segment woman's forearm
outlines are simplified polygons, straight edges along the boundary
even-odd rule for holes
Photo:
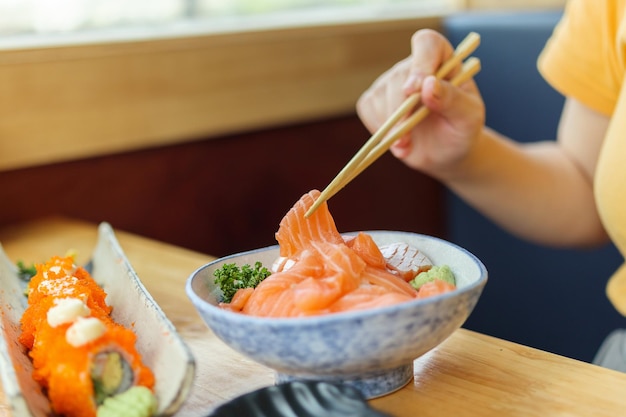
[[[591,246],[606,242],[608,238],[600,222],[594,202],[592,182],[562,148],[560,144],[554,141],[525,144],[516,143],[486,128],[463,163],[458,166],[453,173],[438,176],[448,187],[471,205],[505,229],[523,238],[539,243],[557,246]]]

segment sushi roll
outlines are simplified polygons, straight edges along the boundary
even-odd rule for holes
[[[28,305],[21,319],[22,332],[18,338],[28,351],[33,363],[33,377],[46,392],[55,413],[69,417],[92,417],[102,415],[105,403],[109,398],[137,391],[132,387],[143,387],[140,391],[143,397],[149,394],[146,407],[145,412],[136,415],[151,415],[156,408],[156,400],[152,392],[155,381],[153,373],[142,361],[140,354],[135,348],[136,336],[133,331],[113,321],[110,314],[113,309],[105,303],[106,294],[85,269],[76,265],[72,256],[62,257],[53,257],[45,263],[37,266],[37,273],[30,281],[27,288]]]

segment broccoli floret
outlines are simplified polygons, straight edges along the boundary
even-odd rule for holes
[[[422,285],[435,279],[439,279],[448,282],[449,284],[456,285],[456,281],[453,273],[449,266],[445,265],[439,266],[432,266],[429,270],[419,273],[410,283],[415,289],[419,289]]]
[[[272,273],[269,270],[262,266],[261,262],[256,262],[254,268],[247,264],[243,265],[240,269],[235,263],[225,264],[214,272],[215,280],[215,284],[219,286],[223,294],[223,302],[227,303],[231,302],[232,298],[239,289],[244,288],[254,288],[268,276]]]

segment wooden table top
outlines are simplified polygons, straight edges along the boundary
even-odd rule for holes
[[[459,329],[441,345],[415,361],[414,381],[398,392],[370,401],[372,407],[397,417],[488,416],[617,416],[626,414],[626,374],[621,373],[463,329]],[[196,378],[189,397],[177,416],[203,416],[218,405],[239,395],[273,383],[273,372],[236,353],[215,337],[205,326],[186,297],[184,286],[187,277],[197,268],[211,260],[210,256],[116,230],[119,243],[144,284],[189,345],[196,359]],[[0,229],[0,242],[11,259],[34,263],[73,248],[78,251],[78,261],[89,259],[95,245],[97,233],[96,225],[67,219],[48,219]],[[11,415],[0,391],[0,415]]]

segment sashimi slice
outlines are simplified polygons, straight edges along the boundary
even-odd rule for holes
[[[293,298],[293,287],[303,281],[313,276],[319,276],[321,273],[321,265],[314,261],[312,257],[304,256],[300,261],[287,271],[272,274],[260,283],[249,297],[242,310],[243,313],[257,316],[278,317],[281,315],[288,316],[298,316]]]
[[[370,235],[363,232],[359,232],[356,237],[346,240],[346,244],[361,256],[361,257],[368,265],[383,269],[386,265],[387,262],[378,246]]]
[[[305,217],[305,214],[317,199],[321,193],[317,190],[312,190],[300,198],[288,212],[281,221],[278,230],[275,235],[280,247],[280,255],[289,258],[294,258],[303,250],[310,247],[311,243],[315,241],[320,242],[343,243],[342,237],[336,228],[334,220],[329,211],[326,201],[309,217]]]
[[[242,288],[237,290],[237,291],[234,295],[229,303],[221,303],[220,306],[228,309],[232,311],[241,311],[254,291],[254,288],[248,287],[246,288]]]
[[[385,307],[413,300],[415,296],[409,296],[403,293],[393,292],[388,292],[385,288],[378,286],[368,286],[362,286],[355,290],[345,295],[334,303],[328,309],[328,313],[334,313],[367,309]]]
[[[359,287],[361,281],[360,277],[367,265],[353,250],[342,244],[335,244],[324,242],[315,242],[314,246],[317,256],[315,261],[324,266],[321,276],[310,278],[293,287],[294,301],[297,307],[304,312],[310,312],[316,310],[322,310],[345,294]]]
[[[420,288],[417,295],[417,298],[420,299],[426,298],[445,293],[454,290],[456,286],[443,280],[437,279],[423,284]]]
[[[424,254],[417,249],[404,242],[399,242],[380,247],[380,251],[387,262],[387,267],[408,282],[414,278],[419,273],[428,270],[432,265],[431,260]]]
[[[277,305],[285,293],[289,293],[290,305],[289,316],[298,316],[318,314],[345,294],[356,289],[360,285],[362,272],[366,267],[365,263],[354,251],[342,244],[338,245],[325,242],[317,242],[312,244],[312,249],[303,251],[299,260],[290,269],[273,274],[261,283],[250,297],[243,311],[248,314],[263,316],[277,316],[279,308],[284,313],[284,306]]]
[[[361,279],[371,285],[379,286],[383,288],[388,292],[400,293],[413,298],[417,296],[417,291],[407,282],[403,279],[391,273],[384,269],[375,268],[370,266],[364,272]]]

